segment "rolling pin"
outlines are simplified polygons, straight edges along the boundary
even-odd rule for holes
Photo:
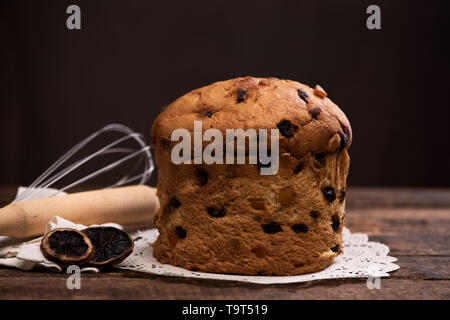
[[[131,223],[147,222],[151,220],[159,208],[159,203],[156,193],[156,189],[142,185],[124,187],[76,193],[49,198],[30,200],[14,203],[0,209],[0,236],[8,236],[18,238],[24,238],[42,235],[49,220],[54,216],[59,216],[78,224],[90,225],[111,222],[122,224]]]

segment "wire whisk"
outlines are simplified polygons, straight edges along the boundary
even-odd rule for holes
[[[14,202],[16,202],[33,199],[40,190],[51,188],[48,193],[49,197],[57,194],[61,191],[67,191],[84,183],[98,176],[106,173],[122,165],[126,162],[133,162],[130,170],[114,183],[104,188],[113,188],[131,183],[140,184],[145,184],[150,178],[154,169],[154,164],[150,148],[144,141],[143,135],[135,132],[131,129],[121,124],[110,124],[95,132],[77,144],[67,152],[53,164],[43,173],[28,187],[18,195]],[[121,158],[108,164],[61,188],[53,190],[54,184],[95,158],[107,154],[121,154]],[[108,132],[113,132],[121,134],[121,136],[98,150],[70,164],[67,163],[84,148],[94,140]],[[124,146],[124,143],[136,142],[136,147]]]

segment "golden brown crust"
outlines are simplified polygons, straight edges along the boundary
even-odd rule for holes
[[[154,246],[154,254],[160,261],[189,269],[209,272],[257,275],[292,275],[318,271],[327,267],[342,250],[342,230],[345,201],[345,190],[349,161],[347,150],[351,143],[352,137],[350,124],[344,114],[331,100],[315,95],[313,89],[295,81],[246,77],[219,82],[193,91],[176,100],[163,111],[154,122],[151,134],[158,170],[158,195],[161,207],[155,219],[160,235]],[[271,176],[260,175],[258,166],[253,164],[237,165],[176,165],[171,162],[170,151],[173,144],[170,140],[173,129],[184,128],[193,131],[194,120],[202,120],[204,130],[213,127],[225,133],[225,129],[277,129],[281,120],[287,120],[295,129],[291,137],[280,134],[280,168],[278,174]],[[334,191],[335,199],[331,196]]]
[[[294,125],[298,127],[292,138],[280,137],[280,152],[286,151],[299,158],[309,152],[327,148],[329,139],[336,134],[344,133],[348,136],[347,150],[350,146],[352,141],[352,133],[350,125],[344,113],[329,98],[321,98],[314,94],[314,89],[295,81],[270,78],[262,78],[244,77],[218,82],[192,91],[174,101],[158,116],[152,127],[151,135],[153,148],[158,148],[157,142],[170,142],[172,131],[178,128],[183,128],[193,132],[194,121],[202,121],[204,130],[211,128],[216,128],[225,132],[225,129],[270,129],[276,129],[279,122],[283,120],[288,120]],[[246,90],[245,99],[238,103],[238,90]],[[300,97],[298,89],[306,93],[308,104]]]

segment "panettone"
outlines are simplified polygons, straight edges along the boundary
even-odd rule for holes
[[[326,95],[325,91],[320,87],[311,88],[295,81],[264,78],[245,77],[215,83],[188,93],[164,108],[153,124],[151,135],[158,171],[157,195],[160,201],[160,209],[155,219],[160,235],[154,245],[154,255],[159,261],[188,269],[207,272],[252,275],[294,275],[319,271],[327,267],[342,250],[342,231],[344,215],[346,184],[349,162],[348,149],[352,140],[351,127],[345,115]],[[279,129],[279,171],[273,175],[261,175],[262,163],[228,164],[175,164],[171,157],[171,150],[179,141],[171,141],[172,131],[181,128],[186,129],[193,134],[195,121],[201,121],[203,131],[212,128],[220,130],[225,135],[227,129]]]

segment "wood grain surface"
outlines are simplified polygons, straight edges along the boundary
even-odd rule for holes
[[[354,187],[349,190],[347,205],[346,225],[353,232],[363,232],[368,234],[371,240],[377,241],[387,244],[391,249],[391,255],[396,257],[401,268],[389,277],[381,279],[381,289],[368,290],[365,279],[325,280],[297,284],[281,285],[258,285],[219,281],[162,277],[136,272],[114,269],[97,274],[82,274],[81,290],[69,290],[66,285],[67,275],[41,271],[24,271],[0,267],[0,299],[251,299],[429,299],[450,299],[450,189],[408,189],[358,188]],[[13,198],[16,187],[0,187],[0,206],[6,205]],[[138,226],[127,226],[132,230]]]

